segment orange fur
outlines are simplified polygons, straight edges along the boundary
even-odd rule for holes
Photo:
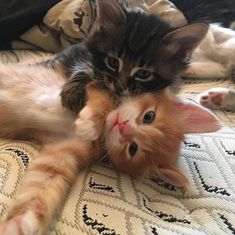
[[[134,99],[132,97],[132,103],[137,102],[140,110],[135,120],[137,125],[133,127],[133,133],[126,137],[121,135],[119,139],[121,141],[120,152],[117,148],[112,152],[112,143],[107,140],[107,148],[110,149],[110,156],[118,169],[120,169],[126,172],[140,176],[156,171],[158,171],[159,167],[172,165],[177,161],[181,144],[184,136],[182,125],[183,125],[182,120],[177,120],[173,114],[173,113],[168,112],[174,109],[172,99],[167,92],[163,92],[158,96],[156,96],[149,94],[140,95]],[[143,124],[142,117],[143,113],[150,108],[156,112],[156,117],[152,124],[147,125]],[[140,150],[134,158],[130,158],[127,153],[127,146],[131,141],[135,141],[140,146]],[[188,183],[185,180],[185,185]],[[111,134],[108,131],[107,134]]]
[[[84,142],[80,142],[76,137],[62,142],[45,146],[41,151],[40,155],[32,164],[28,169],[22,184],[15,203],[9,211],[7,219],[13,219],[17,215],[23,215],[30,211],[34,214],[37,219],[38,224],[40,225],[38,234],[41,234],[46,228],[57,208],[59,208],[65,196],[73,184],[79,170],[83,169],[100,157],[100,156],[96,154],[100,152],[100,145],[90,141]]]
[[[2,137],[27,138],[32,138],[44,144],[40,153],[28,169],[14,203],[8,213],[7,222],[0,226],[0,234],[4,235],[19,234],[43,234],[57,209],[73,184],[79,170],[83,169],[93,162],[101,158],[108,153],[117,169],[140,176],[152,173],[157,174],[160,178],[177,186],[185,186],[189,183],[186,178],[174,165],[179,155],[180,145],[185,133],[185,119],[178,115],[178,110],[174,98],[166,91],[156,94],[143,94],[136,97],[124,97],[117,108],[114,107],[114,100],[106,91],[95,87],[91,83],[87,88],[87,104],[81,111],[77,118],[62,107],[59,94],[64,81],[63,77],[51,70],[40,67],[28,66],[17,68],[0,65],[0,132]],[[150,124],[143,123],[143,117],[148,110],[154,111],[157,115]],[[129,147],[132,142],[137,142],[139,148],[135,156],[131,157],[129,153]],[[124,124],[116,128],[117,114]]]

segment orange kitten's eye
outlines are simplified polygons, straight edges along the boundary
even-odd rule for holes
[[[148,112],[144,115],[143,122],[143,123],[148,124],[152,123],[155,118],[155,112],[154,111],[150,111]]]
[[[131,156],[132,157],[135,155],[138,149],[138,145],[136,143],[132,143],[129,147],[129,153]]]

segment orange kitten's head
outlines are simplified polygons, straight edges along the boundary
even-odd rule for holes
[[[160,95],[144,94],[134,98],[125,98],[117,109],[111,112],[107,118],[105,131],[106,143],[110,158],[119,170],[138,176],[149,174],[156,174],[165,181],[177,186],[186,186],[188,182],[185,176],[174,165],[178,158],[181,145],[185,133],[208,132],[218,130],[220,126],[216,118],[212,113],[198,105],[180,100],[174,100],[168,91],[163,91]]]

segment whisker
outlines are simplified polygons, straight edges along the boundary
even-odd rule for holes
[[[111,154],[111,149],[107,151],[106,152],[104,156],[103,156],[99,159],[98,160],[96,163],[101,163],[108,155],[109,157],[110,152]],[[106,148],[106,150],[107,150],[107,149]]]

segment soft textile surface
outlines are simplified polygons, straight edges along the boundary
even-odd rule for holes
[[[49,229],[48,235],[75,235],[90,234],[150,235],[193,234],[197,235],[220,234],[235,234],[235,127],[235,115],[228,112],[217,112],[220,119],[227,124],[222,130],[216,133],[197,135],[189,135],[183,144],[179,166],[186,174],[191,184],[187,189],[182,190],[154,179],[146,179],[139,181],[118,172],[104,164],[95,165],[79,174],[76,183]],[[18,141],[0,140],[0,215],[3,219],[8,206],[13,202],[17,190],[20,185],[25,170],[38,153],[39,147],[31,143]],[[187,81],[182,90],[185,95],[192,98],[198,93],[210,87],[235,87],[231,82],[227,81],[216,80],[207,82]],[[26,52],[16,52],[2,53],[0,57],[3,62],[19,62],[22,57],[24,62],[30,62],[29,57],[42,59],[46,56],[42,53],[24,51]]]
[[[57,52],[75,43],[84,39],[95,22],[96,18],[96,7],[95,0],[64,0],[52,7],[44,17],[42,23],[34,26],[18,38],[20,39],[11,43],[13,49],[31,49],[40,48],[46,51]],[[178,27],[186,24],[186,20],[182,13],[168,0],[128,0],[128,4],[131,9],[137,7],[145,11],[148,11],[161,17],[174,27]],[[124,2],[126,0],[107,0],[112,1]]]

